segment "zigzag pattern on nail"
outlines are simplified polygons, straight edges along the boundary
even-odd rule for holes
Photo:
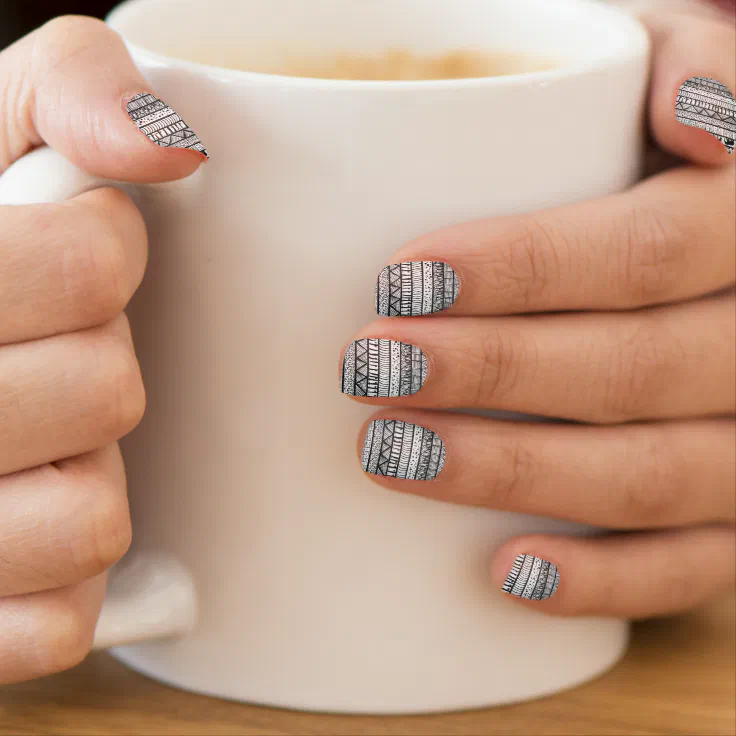
[[[364,471],[378,475],[402,479],[417,480],[433,480],[441,471],[445,462],[446,450],[444,443],[436,433],[422,426],[395,420],[375,420],[369,425],[364,442],[362,454],[362,466]]]
[[[720,140],[731,154],[736,144],[736,101],[727,87],[714,79],[702,77],[693,77],[684,82],[679,90],[675,106],[678,122],[705,130]]]
[[[541,558],[525,554],[520,554],[516,558],[510,571],[502,587],[503,592],[519,597],[531,600],[545,600],[551,597],[556,591],[559,584],[559,573],[556,565]]]
[[[162,147],[189,148],[199,151],[209,159],[209,155],[198,137],[172,108],[155,96],[149,93],[141,93],[134,96],[126,105],[126,109],[129,116],[140,130],[153,142]]]
[[[348,395],[371,397],[392,397],[412,395],[421,388],[426,378],[428,368],[426,357],[418,347],[403,342],[377,338],[368,338],[355,341],[348,348],[344,358],[341,381],[341,392]]]
[[[446,263],[430,261],[403,262],[387,266],[379,274],[376,287],[376,310],[380,316],[414,316],[430,314],[449,308],[457,298],[459,287],[458,277],[453,268]]]

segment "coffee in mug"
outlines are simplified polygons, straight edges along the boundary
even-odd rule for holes
[[[186,58],[194,58],[199,62],[238,70],[295,77],[339,80],[410,81],[493,77],[547,70],[560,66],[560,61],[526,52],[459,49],[433,54],[420,54],[408,49],[397,48],[371,54],[346,51],[337,53],[298,53],[292,50],[275,54],[273,49],[261,52],[253,50],[228,54],[225,50],[213,47],[186,52]]]

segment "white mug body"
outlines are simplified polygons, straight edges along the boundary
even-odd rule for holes
[[[212,158],[182,183],[135,187],[134,194],[149,227],[151,265],[129,311],[148,396],[148,410],[140,427],[124,442],[134,526],[134,550],[170,553],[189,570],[197,591],[200,612],[194,629],[184,637],[117,648],[114,655],[144,674],[188,690],[251,702],[311,710],[378,713],[421,712],[484,706],[531,698],[577,684],[611,666],[626,648],[627,624],[617,620],[547,617],[516,605],[490,584],[488,564],[494,549],[511,536],[534,531],[585,534],[596,531],[562,521],[463,507],[386,491],[364,476],[357,453],[361,424],[373,410],[339,394],[340,352],[357,329],[375,318],[373,290],[377,273],[402,243],[432,229],[472,219],[525,212],[619,191],[638,179],[642,154],[649,43],[639,24],[620,13],[586,0],[457,0],[445,3],[393,0],[349,4],[339,0],[209,0],[134,0],[114,10],[108,21],[123,37],[152,89],[196,130]],[[561,60],[551,71],[485,79],[418,82],[361,82],[303,79],[230,70],[181,59],[199,44],[235,49],[241,44],[368,53],[396,47],[427,54],[457,48],[526,50]]]

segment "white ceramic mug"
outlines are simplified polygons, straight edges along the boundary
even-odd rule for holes
[[[122,34],[152,90],[180,113],[206,144],[212,159],[185,182],[145,186],[123,185],[143,210],[150,232],[150,269],[129,310],[148,395],[148,414],[124,444],[134,525],[134,549],[113,578],[97,633],[97,647],[128,643],[113,652],[121,660],[156,679],[194,691],[278,706],[348,712],[422,712],[490,705],[539,696],[579,683],[609,667],[626,648],[627,623],[616,620],[547,617],[514,604],[489,583],[489,560],[494,549],[512,535],[534,532],[587,533],[580,525],[491,510],[464,508],[382,489],[362,474],[355,443],[362,421],[372,410],[339,394],[339,352],[357,328],[374,318],[373,290],[377,273],[400,244],[431,229],[469,219],[522,212],[622,190],[640,174],[648,51],[646,32],[629,16],[587,0],[370,0],[207,0],[133,0],[113,10],[108,23]],[[495,78],[417,82],[351,82],[270,76],[207,66],[186,60],[188,49],[217,48],[231,52],[243,48],[370,53],[398,47],[424,54],[464,48],[526,51],[561,61],[555,70]],[[59,200],[102,184],[45,148],[20,159],[0,180],[0,200],[16,203]]]

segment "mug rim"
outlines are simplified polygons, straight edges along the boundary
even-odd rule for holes
[[[175,67],[228,82],[243,82],[284,86],[357,90],[378,89],[389,91],[459,89],[466,89],[481,86],[503,87],[524,84],[546,84],[628,64],[631,60],[649,54],[651,44],[649,35],[640,20],[617,6],[595,0],[554,0],[597,13],[606,14],[617,23],[616,32],[627,41],[622,53],[566,63],[549,69],[537,70],[494,76],[445,79],[392,80],[341,79],[297,76],[245,70],[194,61],[153,50],[130,41],[116,26],[116,20],[138,6],[143,6],[143,0],[122,0],[105,15],[104,22],[120,35],[131,54],[156,66],[171,68]]]

